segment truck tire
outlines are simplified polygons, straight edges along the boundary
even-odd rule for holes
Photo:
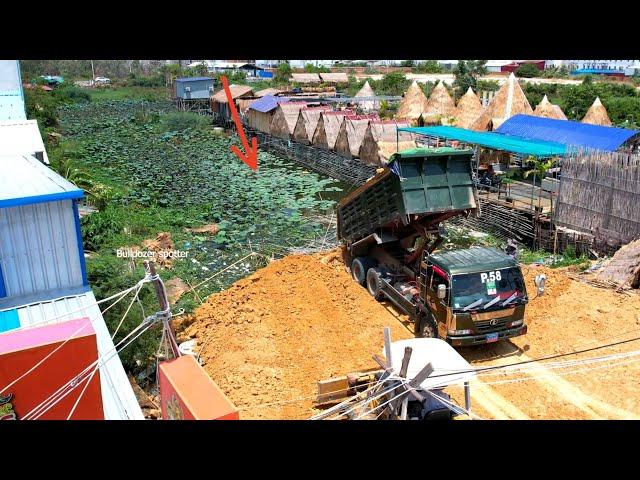
[[[367,257],[356,257],[353,261],[351,265],[351,270],[352,278],[358,283],[362,286],[365,286],[367,272],[371,267],[375,266],[373,261]]]
[[[417,338],[438,338],[437,322],[431,313],[427,313],[425,314],[420,314],[416,320],[414,324],[414,332]]]
[[[367,290],[375,300],[380,301],[384,298],[384,296],[381,290],[382,288],[381,277],[382,273],[379,268],[370,268],[367,272],[366,282]]]

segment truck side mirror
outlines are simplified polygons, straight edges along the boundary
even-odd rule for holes
[[[437,295],[439,299],[445,299],[446,295],[446,286],[443,284],[439,284],[437,290]]]

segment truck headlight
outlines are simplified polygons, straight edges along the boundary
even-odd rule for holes
[[[473,332],[469,329],[464,329],[462,330],[448,330],[448,334],[452,336],[461,335],[468,335],[472,333]]]
[[[521,325],[525,322],[524,321],[522,318],[521,320],[517,320],[510,323],[511,328],[512,327],[516,327]]]

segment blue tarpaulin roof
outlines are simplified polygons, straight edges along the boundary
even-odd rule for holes
[[[574,121],[552,119],[519,114],[511,117],[502,123],[496,132],[506,135],[511,135],[529,139],[555,142],[570,146],[578,146],[608,151],[615,151],[631,138],[639,133],[635,130],[586,124]]]
[[[571,72],[571,74],[575,75],[586,74],[592,74],[619,75],[623,75],[624,73],[623,71],[610,69],[595,69],[585,68],[583,69],[578,69]]]
[[[184,82],[203,81],[213,81],[213,78],[209,77],[186,77],[184,78],[179,78],[174,81],[179,82]]]
[[[249,109],[255,110],[259,112],[266,113],[278,107],[278,103],[284,103],[289,101],[289,99],[282,97],[278,97],[271,95],[266,95],[255,101],[251,103]]]
[[[456,127],[446,126],[433,126],[429,127],[420,127],[398,128],[398,131],[404,131],[416,134],[443,138],[478,145],[487,148],[523,155],[529,155],[539,157],[546,157],[566,154],[566,146],[559,143],[537,140],[531,140],[494,132],[480,132]]]

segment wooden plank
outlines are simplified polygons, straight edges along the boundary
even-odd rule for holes
[[[417,375],[409,382],[409,386],[413,388],[417,387],[433,373],[434,369],[431,363],[428,363],[423,369],[419,371]]]
[[[391,340],[391,332],[390,327],[384,327],[384,341],[385,355],[387,364],[387,368],[392,368]]]
[[[399,376],[403,378],[406,378],[406,376],[410,359],[412,352],[412,348],[408,346],[405,349],[405,351],[401,366],[400,373],[399,371]]]
[[[323,404],[346,397],[348,396],[349,386],[347,376],[343,376],[325,380],[317,381],[318,389],[318,393],[316,401],[317,404]]]

